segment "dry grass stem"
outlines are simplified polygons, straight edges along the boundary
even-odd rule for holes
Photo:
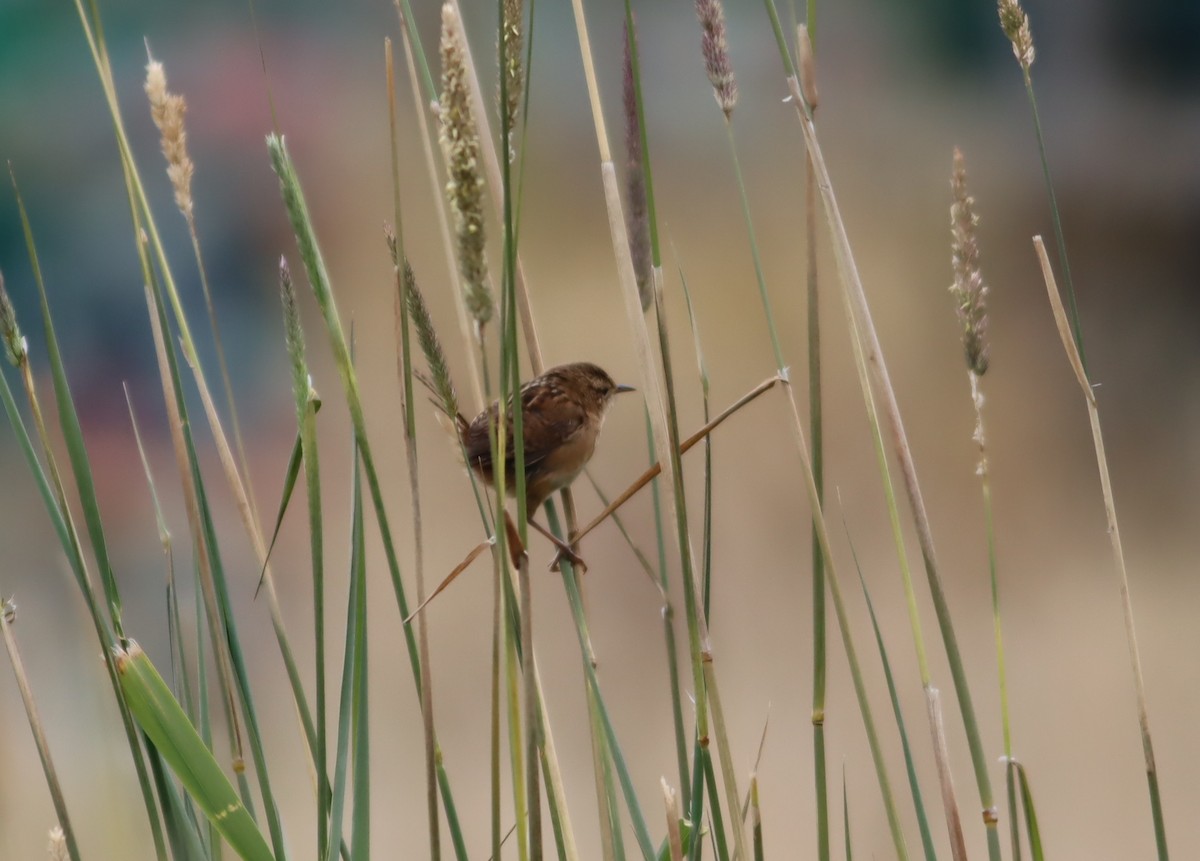
[[[640,121],[638,116],[632,58],[633,44],[637,32],[629,28],[626,21],[624,44],[622,96],[623,100],[626,156],[626,225],[633,264],[643,311],[648,311],[653,301],[651,274],[651,253]]]
[[[952,773],[949,767],[949,756],[939,692],[936,687],[928,686],[925,689],[927,707],[938,774],[940,789],[947,820],[947,826],[953,858],[957,861],[966,861],[967,856],[964,836],[956,799]]]

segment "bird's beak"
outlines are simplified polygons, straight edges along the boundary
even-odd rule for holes
[[[622,384],[618,384],[615,389],[615,393],[633,392],[637,390],[633,386]]]

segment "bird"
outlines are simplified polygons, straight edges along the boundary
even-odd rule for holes
[[[520,388],[521,399],[527,520],[573,558],[573,553],[532,519],[536,511],[553,493],[570,485],[590,460],[609,408],[617,394],[634,391],[632,386],[615,383],[607,372],[591,362],[577,362],[552,367]],[[494,487],[496,474],[488,428],[499,420],[498,400],[469,422],[460,413],[456,417],[457,430],[468,466],[487,484]],[[505,488],[509,495],[516,494],[512,397],[505,419],[510,443],[505,452]]]

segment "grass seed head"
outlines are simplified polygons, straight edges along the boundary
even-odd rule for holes
[[[979,220],[974,211],[974,198],[967,193],[965,160],[960,150],[955,147],[951,183],[953,199],[951,208],[952,258],[954,281],[950,288],[962,329],[963,344],[968,366],[975,375],[983,375],[988,368],[987,319],[986,298],[989,291],[983,280],[979,264],[979,251],[976,230]]]
[[[194,205],[191,190],[191,184],[194,172],[194,165],[188,152],[184,118],[187,107],[183,96],[168,92],[163,64],[152,59],[146,67],[146,80],[144,86],[150,105],[152,118],[161,135],[161,147],[167,162],[167,172],[174,191],[176,205],[190,224],[193,220]]]
[[[1024,71],[1028,72],[1035,59],[1035,53],[1028,16],[1017,0],[998,0],[998,12],[1002,30],[1012,43],[1014,55]]]
[[[0,272],[0,338],[4,343],[4,349],[10,363],[16,367],[20,367],[27,359],[28,353],[27,341],[23,336],[17,323],[15,310],[4,284],[3,272]]]
[[[695,9],[702,27],[702,49],[707,75],[714,89],[714,96],[727,118],[731,115],[738,99],[738,91],[728,52],[725,18],[722,3],[718,0],[695,0]]]
[[[500,39],[501,67],[504,78],[506,98],[502,107],[506,112],[509,130],[515,128],[520,106],[524,81],[524,72],[522,62],[523,38],[523,0],[504,0],[502,8],[502,30]]]
[[[417,335],[417,339],[430,371],[429,387],[438,399],[437,405],[453,423],[459,411],[457,396],[449,371],[444,352],[422,294],[418,287],[412,266],[405,259],[403,269],[404,286],[410,316]]]
[[[439,137],[444,153],[448,175],[446,190],[454,221],[457,253],[467,308],[480,327],[493,317],[494,304],[487,282],[483,203],[483,180],[480,169],[480,141],[476,123],[471,110],[461,24],[452,3],[443,5],[441,38],[442,92],[439,107]]]

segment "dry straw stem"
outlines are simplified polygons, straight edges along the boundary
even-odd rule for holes
[[[1161,812],[1158,808],[1157,768],[1153,751],[1142,670],[1128,579],[1105,449],[1102,437],[1097,403],[1083,366],[1059,292],[1052,268],[1041,237],[1035,235],[1033,242],[1042,270],[1056,324],[1068,358],[1083,392],[1088,408],[1105,508],[1107,524],[1115,566],[1118,574],[1125,629],[1134,678],[1139,726],[1141,731],[1145,763],[1156,821],[1155,826],[1160,838],[1160,855],[1165,853],[1165,838],[1162,834]]]
[[[665,809],[667,828],[667,840],[671,861],[683,861],[683,847],[680,826],[681,815],[678,794],[667,782],[665,778],[660,778],[660,783]],[[692,839],[698,839],[694,835]]]
[[[171,382],[166,343],[160,322],[157,304],[151,287],[146,285],[145,292],[171,436],[193,544],[210,632],[212,637],[227,718],[235,744],[233,767],[236,773],[245,769],[239,716],[233,693],[234,678],[228,640],[220,633],[226,630],[220,615],[208,545],[205,539],[194,478],[190,467],[182,420]]]
[[[626,21],[624,44],[622,91],[624,115],[626,162],[626,198],[627,202],[626,225],[629,236],[629,243],[643,310],[648,311],[653,301],[651,277],[651,254],[644,168],[640,124],[638,116],[632,58],[633,42],[637,32],[630,29]]]
[[[52,830],[50,843],[51,857],[68,858],[68,851],[72,861],[79,861],[80,856],[68,815],[66,804],[53,762],[45,732],[33,695],[12,627],[16,619],[16,603],[11,599],[0,601],[0,629],[38,752],[60,826]]]
[[[927,686],[925,690],[927,707],[938,773],[939,784],[947,819],[947,825],[953,858],[957,861],[966,861],[967,855],[964,835],[956,801],[952,772],[949,767],[949,755],[945,731],[939,691],[935,687]]]

